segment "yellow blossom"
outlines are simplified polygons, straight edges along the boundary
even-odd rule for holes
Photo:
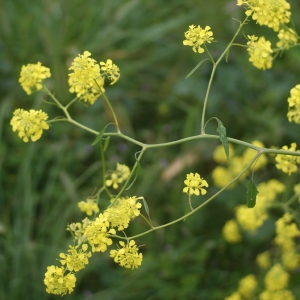
[[[294,121],[295,123],[300,124],[300,84],[298,84],[293,88],[292,88],[290,92],[290,97],[286,100],[288,100],[288,111],[287,115],[289,122],[290,122]]]
[[[198,196],[201,192],[201,195],[204,195],[208,192],[202,187],[208,187],[208,183],[202,178],[200,176],[198,173],[191,173],[186,175],[186,179],[183,183],[187,186],[183,189],[183,192],[188,194],[189,196],[194,194]]]
[[[69,91],[72,93],[76,93],[77,97],[85,102],[89,102],[92,105],[95,101],[104,91],[103,84],[104,86],[104,79],[100,73],[100,68],[96,61],[88,56],[92,54],[86,50],[82,55],[79,54],[74,60],[69,70],[73,71],[69,75],[69,80],[68,80],[70,88]]]
[[[111,82],[110,84],[112,85],[118,81],[120,77],[119,68],[114,64],[113,63],[111,59],[109,59],[105,62],[100,62],[100,70],[101,74],[103,77],[107,77]]]
[[[197,28],[195,25],[189,25],[189,30],[185,32],[185,36],[186,40],[183,41],[183,45],[194,47],[192,48],[195,53],[203,53],[205,49],[200,46],[206,43],[212,43],[210,42],[214,39],[213,36],[213,32],[209,29],[212,29],[208,26],[207,26],[203,29],[198,24]]]
[[[52,294],[63,296],[67,294],[67,293],[71,293],[74,290],[76,279],[75,275],[73,273],[69,273],[65,275],[64,274],[64,268],[58,267],[52,265],[52,266],[47,267],[47,270],[45,274],[44,284],[46,285],[46,289],[47,293]]]
[[[111,250],[110,253],[110,257],[114,258],[114,261],[120,265],[121,266],[127,268],[131,268],[132,270],[139,267],[141,264],[143,256],[142,253],[138,253],[138,248],[136,245],[134,240],[130,240],[130,242],[126,244],[122,241],[118,243],[123,247],[117,250]]]
[[[223,145],[218,145],[215,149],[213,153],[213,160],[218,163],[225,163],[227,162],[227,158],[225,153]],[[232,145],[233,144],[228,144],[229,148],[229,153],[231,158],[234,154],[234,149]]]
[[[86,236],[87,242],[91,245],[93,253],[94,252],[103,252],[107,250],[107,246],[111,245],[112,241],[110,237],[111,234],[115,234],[117,232],[113,229],[109,229],[110,224],[109,223],[108,218],[108,214],[105,213],[103,214],[100,213],[98,217],[85,228],[84,235]]]
[[[278,34],[278,38],[279,40],[276,45],[278,48],[289,49],[290,46],[293,45],[297,44],[298,40],[298,37],[296,33],[292,28],[287,28],[289,29],[281,29]]]
[[[291,14],[290,9],[290,4],[285,0],[238,0],[236,5],[246,5],[246,15],[251,16],[252,14],[252,19],[256,21],[260,25],[267,26],[277,32],[282,25],[290,22],[290,18]]]
[[[60,253],[60,258],[63,258],[60,261],[62,265],[66,264],[69,271],[72,271],[77,272],[85,267],[86,264],[88,264],[88,258],[91,257],[91,252],[86,252],[88,248],[88,244],[82,244],[82,246],[80,250],[78,250],[78,246],[74,247],[75,246],[69,246],[68,254]]]
[[[234,219],[233,219],[226,222],[222,230],[222,234],[225,240],[230,243],[237,243],[241,242],[242,238],[242,237],[239,231],[238,225]]]
[[[258,265],[261,269],[265,269],[269,268],[271,264],[271,260],[270,253],[269,251],[265,251],[261,253],[256,257],[256,261]]]
[[[120,186],[118,185],[123,182],[129,177],[130,173],[130,168],[125,165],[124,165],[117,163],[117,169],[109,174],[110,177],[111,178],[106,180],[106,186],[111,186],[115,189],[116,189]]]
[[[289,275],[282,267],[279,263],[277,263],[270,269],[266,275],[265,280],[265,285],[267,290],[270,291],[275,291],[284,289],[288,285]]]
[[[94,199],[91,199],[87,198],[86,201],[80,201],[78,204],[79,209],[83,212],[84,212],[89,216],[91,216],[93,212],[96,213],[100,212],[99,211],[99,208],[97,204]]]
[[[48,118],[48,115],[41,110],[37,111],[32,109],[28,111],[21,109],[16,109],[13,114],[14,115],[10,122],[13,131],[19,131],[18,135],[24,142],[28,142],[29,138],[33,141],[37,140],[41,137],[43,130],[49,129],[49,125],[45,122]]]
[[[267,291],[263,291],[259,296],[260,296],[259,300],[295,300],[295,298],[291,291],[289,290],[283,290],[271,291],[265,290]]]
[[[243,300],[241,296],[238,292],[234,292],[233,294],[225,298],[224,300]]]
[[[22,87],[28,95],[37,90],[41,90],[42,88],[42,81],[47,78],[51,77],[50,69],[46,67],[42,66],[43,65],[39,62],[36,64],[27,64],[26,66],[22,66],[19,81]]]
[[[292,173],[297,171],[297,163],[300,163],[300,157],[294,156],[289,155],[277,154],[275,158],[276,162],[277,162],[276,167],[277,169],[281,170],[289,175]],[[282,150],[285,150],[296,151],[297,145],[296,143],[292,143],[290,148],[286,147],[288,146],[284,146],[283,145]],[[298,149],[297,152],[300,152]]]
[[[256,68],[264,70],[269,69],[272,67],[272,58],[271,54],[273,51],[271,48],[271,43],[268,41],[263,37],[259,38],[253,35],[251,36],[248,35],[249,42],[248,40],[247,44],[248,48],[247,49],[250,56],[249,60]]]
[[[250,274],[246,276],[239,281],[239,285],[238,290],[239,294],[244,298],[242,299],[248,299],[254,297],[256,288],[257,288],[257,281],[254,275],[252,274]]]

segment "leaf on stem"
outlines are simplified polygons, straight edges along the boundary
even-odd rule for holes
[[[108,147],[110,141],[110,137],[109,135],[106,139],[105,137],[104,149],[103,147],[103,152],[105,152]]]
[[[229,151],[228,140],[226,136],[226,129],[223,124],[220,120],[216,118],[217,122],[218,122],[218,126],[216,130],[219,134],[220,140],[224,148],[224,149],[227,159],[229,158]]]
[[[258,190],[257,190],[252,178],[251,177],[251,181],[248,183],[247,188],[247,206],[248,208],[252,208],[255,207],[256,203],[256,197],[258,193]]]
[[[207,57],[206,59],[205,59],[198,63],[186,77],[186,79],[192,75],[201,65],[204,61],[209,60]]]
[[[143,203],[144,207],[150,221],[150,216],[149,209],[148,205],[145,199],[143,197]]]
[[[101,139],[106,129],[109,125],[114,124],[112,123],[108,123],[99,133],[95,139],[92,143],[91,145],[93,146],[97,144]],[[110,142],[109,141],[108,139],[108,142],[106,138],[105,144]],[[105,150],[103,151],[105,151],[108,145],[109,144],[107,144],[106,148],[104,144],[104,146]]]

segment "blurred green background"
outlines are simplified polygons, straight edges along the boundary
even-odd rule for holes
[[[244,9],[235,5],[237,1],[171,0],[165,2],[157,0],[66,1],[50,0],[14,0],[0,2],[0,267],[0,300],[54,299],[58,297],[46,294],[43,282],[46,266],[55,264],[59,253],[66,251],[71,240],[66,228],[67,223],[79,221],[84,217],[77,209],[77,202],[88,197],[101,182],[101,166],[99,148],[90,146],[95,137],[67,123],[55,123],[38,142],[25,144],[12,131],[9,123],[14,109],[42,108],[51,118],[62,114],[59,110],[42,102],[47,97],[39,92],[28,97],[17,82],[22,64],[41,62],[51,69],[52,77],[47,82],[50,89],[64,104],[74,97],[68,92],[67,75],[70,64],[74,57],[87,49],[98,62],[111,58],[121,69],[121,78],[116,85],[106,87],[107,94],[117,113],[123,132],[134,138],[147,143],[165,142],[200,133],[201,110],[211,67],[206,61],[191,78],[184,78],[203,57],[182,45],[184,33],[191,24],[211,27],[216,41],[208,47],[216,59],[236,31],[238,24],[233,18],[243,20]],[[275,230],[270,222],[258,237],[245,236],[243,243],[232,246],[226,243],[220,234],[224,223],[234,215],[234,206],[245,202],[245,184],[240,184],[236,189],[225,192],[203,209],[184,222],[140,238],[138,242],[145,258],[141,267],[134,271],[120,268],[109,257],[109,253],[94,254],[87,268],[79,272],[76,290],[65,299],[171,299],[222,299],[236,289],[238,280],[251,272],[256,273],[255,256],[270,245]],[[275,145],[279,147],[299,139],[299,127],[286,121],[287,99],[290,89],[299,83],[299,48],[294,48],[275,61],[273,69],[266,71],[257,70],[249,62],[245,49],[236,47],[231,50],[228,63],[222,62],[216,73],[207,110],[207,118],[215,116],[221,119],[227,129],[228,136],[250,142],[258,138],[268,147]],[[185,173],[198,172],[210,183],[208,197],[217,191],[210,178],[214,164],[211,154],[218,143],[214,141],[194,141],[188,143],[147,152],[141,161],[142,171],[128,195],[144,196],[147,201],[154,224],[162,224],[181,216],[185,209],[186,197],[182,192]],[[111,119],[102,101],[97,101],[94,105],[85,108],[77,102],[70,111],[73,118],[96,130],[101,130]],[[133,166],[135,153],[139,148],[115,137],[110,143],[106,156],[108,168],[114,170],[116,162]],[[299,179],[299,174],[288,178],[274,168],[274,157],[269,157],[270,164],[254,176],[257,183],[272,178],[282,179],[287,186],[286,197],[292,194],[291,188]],[[244,34],[264,35],[275,43],[276,35],[267,28],[261,28],[251,22],[242,30]],[[131,223],[127,235],[136,234],[148,228],[141,218]],[[300,29],[300,2],[290,0],[296,28]],[[206,132],[216,135],[214,123]],[[291,288],[300,297],[296,282]],[[245,44],[245,38],[241,35],[237,40]]]

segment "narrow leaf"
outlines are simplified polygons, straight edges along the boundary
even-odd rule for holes
[[[201,65],[204,61],[209,60],[207,57],[206,59],[205,59],[198,63],[186,77],[186,79],[192,75]]]
[[[251,179],[247,186],[247,207],[250,208],[251,208],[255,207],[256,203],[256,197],[258,193],[258,190],[257,190],[255,185],[253,181],[253,179]]]
[[[229,52],[230,50],[229,49],[226,51],[225,58],[226,63],[228,63]]]
[[[226,136],[226,129],[223,124],[220,120],[216,118],[217,122],[218,122],[218,126],[216,130],[219,134],[220,140],[223,146],[227,159],[229,158],[229,151],[228,140]]]
[[[101,139],[104,133],[105,128],[102,130],[101,130],[95,139],[92,143],[91,145],[93,146],[97,144]]]
[[[145,199],[143,197],[143,204],[146,212],[149,218],[150,221],[150,216],[149,209],[148,205]]]
[[[105,152],[108,147],[110,140],[110,136],[108,136],[105,140],[103,151]]]

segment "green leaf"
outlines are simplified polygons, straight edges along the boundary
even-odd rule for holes
[[[93,146],[97,144],[101,139],[104,133],[105,128],[102,130],[101,130],[95,139],[92,143],[91,145]]]
[[[225,58],[226,63],[228,63],[228,60],[230,48],[226,51]]]
[[[143,204],[146,212],[149,218],[150,221],[150,216],[149,209],[148,205],[145,199],[143,197]]]
[[[257,190],[255,185],[253,181],[253,179],[251,179],[247,186],[247,207],[250,208],[251,208],[255,207],[256,203],[256,197],[258,193],[258,190]]]
[[[103,151],[104,153],[108,147],[110,140],[110,136],[108,136],[105,140]]]
[[[192,75],[201,65],[204,61],[209,60],[207,57],[206,59],[205,59],[198,63],[186,77],[186,79]]]
[[[218,128],[216,130],[219,134],[220,140],[224,148],[224,149],[227,159],[229,158],[229,151],[228,140],[226,136],[226,129],[223,124],[220,120],[216,118],[216,119],[218,123]]]

